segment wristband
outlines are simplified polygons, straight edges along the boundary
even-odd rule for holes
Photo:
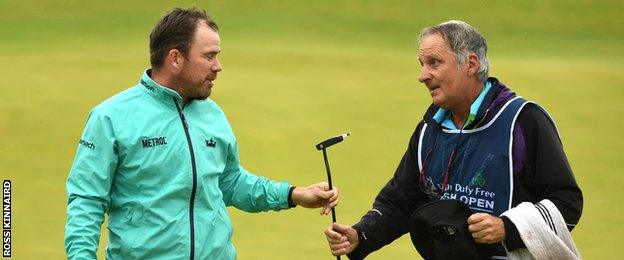
[[[297,206],[298,205],[294,203],[292,199],[292,194],[294,190],[297,187],[295,186],[291,186],[288,193],[288,204],[289,208],[293,208]]]

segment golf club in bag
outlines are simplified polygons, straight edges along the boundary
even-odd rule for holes
[[[328,182],[329,186],[329,190],[332,190],[333,188],[330,169],[327,155],[326,148],[327,148],[342,141],[345,138],[351,134],[348,131],[347,133],[337,136],[328,139],[316,145],[316,149],[318,150],[322,150],[326,169]],[[336,215],[335,208],[331,208],[332,218],[332,222],[336,224]],[[336,256],[337,259],[340,260],[340,256]]]

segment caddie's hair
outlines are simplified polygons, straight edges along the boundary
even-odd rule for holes
[[[425,37],[434,34],[440,35],[449,45],[452,52],[456,58],[458,67],[464,64],[471,53],[477,55],[479,62],[479,67],[477,73],[477,77],[479,81],[484,82],[487,80],[489,72],[489,62],[487,56],[487,44],[485,39],[480,32],[470,25],[462,21],[455,20],[451,20],[435,26],[424,28],[421,32],[419,38],[419,42]]]
[[[164,15],[157,23],[150,34],[150,62],[153,69],[157,69],[161,68],[168,52],[172,49],[177,49],[186,57],[193,41],[197,25],[200,21],[204,21],[212,29],[218,33],[218,26],[204,10],[194,7],[186,9],[176,7]]]

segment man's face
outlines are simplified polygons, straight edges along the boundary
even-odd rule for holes
[[[222,68],[217,56],[220,52],[220,38],[217,32],[210,28],[204,21],[200,21],[197,27],[193,41],[186,56],[185,60],[182,64],[181,70],[178,79],[182,87],[182,97],[187,100],[201,99],[205,99],[210,96],[214,81]]]
[[[435,105],[446,109],[453,110],[458,108],[467,93],[468,88],[465,83],[469,80],[467,62],[464,62],[460,68],[458,68],[456,59],[444,38],[437,34],[433,34],[424,37],[420,43],[418,54],[418,58],[422,67],[418,80],[425,84],[430,93],[432,100]]]

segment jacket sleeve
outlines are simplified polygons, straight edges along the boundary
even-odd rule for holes
[[[239,209],[249,212],[254,212],[285,209],[289,208],[288,201],[289,186],[288,182],[278,182],[272,181],[266,178],[249,173],[240,163],[238,147],[235,140],[228,148],[227,162],[224,171],[219,180],[219,186],[223,194],[223,199],[226,206],[234,206]]]
[[[377,250],[393,241],[408,232],[409,218],[415,209],[427,201],[427,196],[423,193],[419,187],[417,176],[419,171],[418,164],[418,143],[419,133],[422,126],[421,122],[412,136],[407,149],[396,170],[394,175],[376,197],[373,208],[364,215],[358,223],[352,227],[358,232],[359,242],[358,247],[347,256],[351,259],[362,259],[372,252]]]
[[[519,113],[518,122],[525,140],[526,158],[523,169],[518,174],[519,183],[528,191],[529,202],[536,203],[545,199],[551,200],[560,212],[570,231],[578,222],[582,213],[583,201],[582,193],[576,181],[564,151],[563,146],[554,123],[537,105],[529,104]],[[504,219],[507,237],[505,243],[509,250],[525,247],[516,228],[511,221]],[[514,200],[514,206],[524,202]]]
[[[110,199],[109,194],[117,162],[116,144],[113,129],[110,118],[98,112],[96,108],[90,112],[85,129],[79,142],[77,152],[66,183],[68,198],[65,237],[65,247],[68,259],[95,259],[105,212],[107,212]]]

